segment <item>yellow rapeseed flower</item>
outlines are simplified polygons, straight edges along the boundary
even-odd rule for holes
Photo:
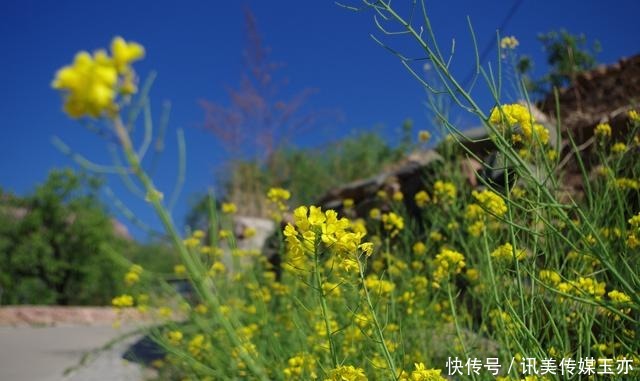
[[[117,100],[118,93],[127,94],[133,94],[136,90],[133,71],[130,65],[144,56],[144,48],[139,44],[132,42],[128,43],[119,37],[115,37],[112,43],[112,54],[111,58],[105,50],[98,50],[92,55],[84,50],[76,55],[73,63],[58,70],[52,83],[52,87],[65,93],[64,111],[72,118],[78,118],[87,116],[96,118],[104,116],[112,116],[118,111]]]
[[[181,264],[179,264],[174,266],[174,273],[179,276],[185,275],[187,270],[185,266]]]
[[[508,261],[512,261],[514,257],[517,261],[524,259],[527,253],[523,250],[520,250],[516,253],[513,247],[510,243],[506,243],[500,246],[495,250],[491,253],[491,257],[498,260]]]
[[[273,202],[284,201],[288,200],[291,196],[290,192],[288,190],[281,188],[270,188],[267,194],[267,197]]]
[[[172,330],[174,331],[169,331],[167,334],[170,344],[175,346],[179,345],[182,341],[183,337],[183,333],[181,331],[177,330]]]
[[[506,104],[499,107],[494,107],[490,113],[489,122],[505,131],[519,125],[525,139],[529,142],[535,142],[535,137],[543,144],[547,144],[549,139],[549,131],[542,125],[535,122],[527,107],[519,104]]]
[[[441,369],[427,369],[424,363],[420,362],[414,364],[415,370],[411,374],[409,380],[412,381],[447,381],[441,374]]]
[[[618,142],[611,146],[611,152],[615,154],[620,154],[624,153],[627,149],[626,143]]]
[[[341,365],[336,368],[329,371],[324,381],[366,381],[368,380],[362,368],[357,368],[351,365]]]
[[[243,232],[242,234],[245,239],[251,238],[255,236],[257,233],[256,229],[253,227],[246,227]]]
[[[443,240],[444,238],[444,237],[441,232],[435,231],[433,231],[429,233],[429,239],[435,242],[439,242]]]
[[[472,192],[472,196],[476,199],[485,210],[494,215],[498,217],[502,217],[507,212],[507,208],[506,204],[501,196],[489,190],[483,190],[482,192],[474,191]]]
[[[139,274],[131,271],[130,271],[126,273],[124,279],[127,286],[130,286],[138,282],[139,282],[140,278]]]
[[[506,36],[501,39],[500,44],[501,49],[514,49],[519,45],[519,41],[513,36]]]
[[[382,220],[384,229],[390,232],[391,237],[398,235],[400,231],[404,228],[404,222],[403,218],[393,212],[389,212],[382,215]]]
[[[629,110],[627,114],[628,116],[631,121],[636,123],[640,122],[640,113],[637,112],[639,111],[633,110]]]
[[[434,286],[439,287],[439,282],[444,279],[450,274],[459,274],[465,266],[465,260],[464,255],[456,251],[444,248],[436,256],[434,260],[434,264],[436,267],[433,276],[435,282]]]
[[[93,56],[84,51],[77,54],[72,65],[64,67],[58,71],[52,84],[53,88],[65,92],[65,98],[64,111],[73,118],[79,118],[84,116],[99,117],[106,113],[113,113],[118,109],[115,101],[117,94],[116,88],[118,80],[118,73],[112,62],[103,50],[98,52]]]
[[[143,46],[134,42],[126,42],[123,38],[118,36],[113,39],[111,46],[111,50],[112,52],[114,65],[119,74],[125,74],[131,71],[130,65],[135,61],[142,59],[146,53]]]
[[[618,188],[622,189],[626,189],[639,190],[640,188],[640,181],[634,179],[626,178],[618,178],[616,179],[615,180],[615,184]]]
[[[612,301],[616,303],[622,304],[631,302],[631,297],[622,292],[621,292],[617,290],[612,290],[607,294]]]
[[[365,285],[371,293],[381,296],[387,296],[391,294],[395,290],[396,286],[393,282],[377,278],[375,275],[369,275],[365,281]]]
[[[120,308],[129,307],[133,306],[134,302],[134,300],[132,296],[127,294],[123,294],[112,299],[112,305],[115,307]]]
[[[422,190],[422,191],[417,192],[414,197],[416,204],[419,208],[421,208],[425,207],[428,202],[430,201],[430,197],[428,193],[426,191]]]
[[[206,340],[204,335],[201,334],[197,334],[189,341],[188,346],[188,350],[194,357],[198,357],[202,355],[204,351],[208,349],[210,345]]]
[[[237,206],[233,203],[223,203],[221,209],[224,214],[233,214],[237,212]]]
[[[594,134],[596,137],[603,138],[610,138],[612,134],[612,130],[610,125],[607,123],[601,123],[596,126],[594,130]]]
[[[540,270],[539,274],[539,278],[542,282],[551,284],[552,285],[558,285],[561,281],[562,280],[559,274],[556,272],[552,270]]]
[[[418,256],[422,256],[427,252],[427,248],[425,244],[423,242],[419,241],[414,244],[412,248],[414,254]]]
[[[430,132],[426,130],[422,130],[418,132],[418,138],[419,142],[424,143],[428,142],[430,140],[431,136]]]
[[[450,182],[445,182],[441,180],[437,180],[434,184],[433,189],[433,196],[434,202],[439,203],[445,203],[452,204],[455,200],[457,192],[456,186]]]

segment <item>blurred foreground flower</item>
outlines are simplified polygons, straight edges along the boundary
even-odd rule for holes
[[[116,101],[119,94],[127,95],[136,93],[135,76],[131,63],[144,57],[144,47],[134,42],[127,42],[120,37],[115,37],[111,46],[112,54],[111,58],[105,50],[98,50],[92,54],[84,51],[77,53],[73,63],[58,70],[52,83],[52,87],[65,93],[64,111],[72,118],[78,118],[86,116],[97,118],[106,115],[113,115],[119,110]]]

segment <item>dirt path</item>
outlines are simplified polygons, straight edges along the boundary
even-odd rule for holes
[[[64,371],[77,365],[85,354],[99,349],[112,340],[134,329],[132,325],[116,330],[111,325],[114,318],[111,308],[19,307],[0,307],[0,381],[140,381],[144,379],[144,369],[135,364],[122,359],[122,355],[139,336],[131,336],[104,351],[100,351],[88,357],[85,366],[75,369],[65,376]]]

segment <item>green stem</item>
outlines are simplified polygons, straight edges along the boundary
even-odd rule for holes
[[[314,275],[316,283],[316,286],[319,297],[321,307],[321,311],[322,315],[325,325],[326,332],[330,347],[330,352],[332,361],[333,369],[337,368],[339,364],[337,354],[337,350],[332,336],[332,332],[328,314],[328,308],[322,285],[323,284],[320,269],[320,264],[317,246],[314,250]]]
[[[234,347],[242,348],[242,343],[230,321],[220,314],[220,308],[221,304],[217,296],[212,292],[214,285],[210,277],[203,277],[204,272],[201,265],[189,252],[177,231],[169,213],[162,204],[160,194],[147,174],[141,167],[139,158],[133,148],[127,129],[118,116],[113,121],[115,131],[124,152],[126,158],[134,173],[142,184],[149,200],[161,221],[172,242],[178,251],[181,259],[185,265],[191,281],[197,292],[204,300],[208,304],[213,307],[213,312],[227,333]],[[240,356],[251,372],[261,380],[268,381],[269,377],[263,368],[244,350],[240,350]]]
[[[376,315],[375,309],[371,300],[369,291],[367,287],[365,282],[364,271],[364,267],[359,257],[358,259],[358,264],[361,283],[362,283],[365,296],[370,313],[373,320],[375,330],[378,341],[379,344],[390,371],[392,374],[392,379],[396,380],[398,376],[394,362],[394,361],[384,339],[384,335]]]

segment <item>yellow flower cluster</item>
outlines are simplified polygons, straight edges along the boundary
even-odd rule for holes
[[[237,206],[233,203],[223,203],[221,207],[222,212],[225,214],[233,214],[237,212]]]
[[[479,237],[486,227],[485,223],[488,217],[496,218],[504,216],[508,210],[504,199],[499,195],[489,190],[485,190],[481,192],[473,190],[472,195],[478,203],[468,204],[465,213],[465,218],[468,224],[467,232],[474,237]]]
[[[290,192],[288,190],[281,188],[270,188],[267,194],[268,199],[273,202],[280,202],[289,200],[291,196]]]
[[[345,198],[343,201],[343,207],[346,209],[352,208],[354,205],[354,200],[351,198]]]
[[[619,178],[615,179],[615,186],[621,189],[626,189],[639,190],[640,188],[640,181],[634,179],[621,177],[623,178]]]
[[[423,242],[419,241],[412,246],[412,250],[415,255],[418,256],[422,256],[427,253],[427,248],[425,244]]]
[[[500,45],[501,49],[514,49],[519,45],[519,41],[513,36],[506,36],[508,37],[503,37],[500,42]]]
[[[431,137],[431,133],[429,131],[425,130],[422,130],[418,132],[418,138],[419,142],[424,143],[428,142],[429,141]]]
[[[381,279],[374,275],[371,275],[366,278],[365,283],[366,287],[368,288],[370,292],[376,295],[384,296],[388,296],[394,291],[396,286],[393,282]]]
[[[430,197],[428,193],[426,191],[422,190],[418,192],[417,192],[414,197],[416,204],[419,208],[421,208],[425,207],[428,202],[430,201]]]
[[[287,367],[283,370],[284,375],[287,380],[299,380],[301,381],[311,379],[317,379],[317,375],[315,371],[316,367],[316,363],[312,356],[308,354],[299,354],[292,357],[287,361]]]
[[[112,305],[117,308],[131,307],[134,303],[134,300],[132,296],[127,294],[123,294],[112,299]]]
[[[444,204],[453,204],[456,198],[457,192],[457,188],[453,183],[449,182],[445,182],[441,180],[437,180],[434,184],[433,189],[433,198],[434,202]]]
[[[496,249],[490,254],[492,258],[503,261],[508,262],[513,260],[514,258],[519,261],[526,257],[526,253],[524,250],[520,250],[516,253],[513,247],[510,243],[506,243],[500,246]]]
[[[415,370],[407,377],[404,372],[399,379],[405,381],[447,381],[441,374],[441,369],[427,369],[424,363],[414,363]]]
[[[174,331],[169,331],[167,334],[168,339],[171,345],[175,346],[179,345],[182,341],[183,337],[183,333],[181,331],[177,330],[172,330]]]
[[[629,118],[632,122],[636,123],[640,122],[640,114],[638,111],[634,110],[630,110],[627,114]]]
[[[289,256],[294,260],[300,260],[306,254],[314,255],[317,245],[321,242],[332,251],[342,257],[354,259],[359,249],[368,256],[373,252],[373,244],[361,241],[366,233],[359,229],[346,218],[338,218],[338,214],[333,210],[322,211],[320,207],[312,206],[300,206],[294,210],[294,225],[288,223],[285,227],[283,233],[289,249]]]
[[[434,260],[434,264],[436,268],[433,274],[434,284],[435,287],[440,287],[439,282],[451,274],[460,274],[465,265],[465,259],[464,255],[456,251],[444,248],[436,256]]]
[[[472,196],[478,201],[482,208],[490,213],[495,216],[500,217],[504,216],[507,211],[507,207],[505,203],[503,198],[494,192],[487,190],[483,190],[482,192],[474,191],[472,192]]]
[[[627,149],[627,145],[625,143],[621,142],[617,142],[611,146],[611,152],[615,154],[620,154],[624,153]]]
[[[577,281],[562,282],[557,285],[558,291],[565,293],[571,293],[575,295],[583,297],[587,294],[595,297],[596,300],[598,300],[605,294],[605,290],[606,284],[603,282],[599,282],[592,278],[579,277]]]
[[[135,264],[133,264],[125,275],[124,278],[125,283],[127,286],[131,286],[136,283],[140,281],[140,276],[143,272],[143,268],[139,265]]]
[[[399,234],[399,233],[404,227],[404,222],[403,218],[393,212],[389,212],[382,215],[382,219],[383,225],[385,230],[390,232],[390,237],[394,237]]]
[[[187,272],[186,266],[181,264],[178,264],[174,266],[174,271],[175,275],[180,276],[184,276]]]
[[[118,111],[116,100],[118,93],[125,94],[134,94],[137,90],[134,82],[135,76],[130,64],[144,57],[144,47],[134,42],[127,42],[120,37],[115,37],[111,45],[111,56],[104,50],[98,50],[92,55],[84,50],[76,55],[73,63],[58,70],[52,83],[52,87],[65,93],[64,111],[73,118],[88,116],[96,118],[106,114],[111,115]]]
[[[188,350],[190,354],[197,358],[202,356],[206,350],[210,348],[211,344],[208,342],[203,334],[196,334],[188,343]]]
[[[289,191],[285,189],[281,188],[270,188],[267,194],[267,198],[275,207],[277,209],[272,211],[272,218],[277,222],[282,221],[282,213],[286,211],[287,209],[286,201],[290,199],[291,195]]]
[[[196,248],[201,244],[201,240],[205,237],[205,235],[204,231],[200,230],[195,230],[189,237],[184,240],[183,239],[183,244],[188,248]]]
[[[603,138],[610,138],[612,134],[612,130],[610,125],[607,123],[601,123],[596,126],[594,130],[594,134],[596,137]]]
[[[629,296],[624,293],[617,290],[612,290],[607,294],[612,301],[616,303],[623,304],[632,302],[631,301],[631,297]]]
[[[548,143],[549,137],[549,131],[541,124],[535,122],[527,107],[519,104],[506,104],[491,110],[489,121],[494,125],[500,127],[504,130],[509,130],[516,126],[520,127],[525,140],[530,143],[535,142],[536,136],[543,145]],[[516,140],[521,139],[519,136]]]
[[[323,381],[366,381],[368,380],[362,368],[357,368],[351,365],[342,365],[328,372],[328,377]]]
[[[562,279],[558,273],[552,270],[540,270],[539,274],[539,278],[542,282],[550,284],[554,286],[560,283]]]

